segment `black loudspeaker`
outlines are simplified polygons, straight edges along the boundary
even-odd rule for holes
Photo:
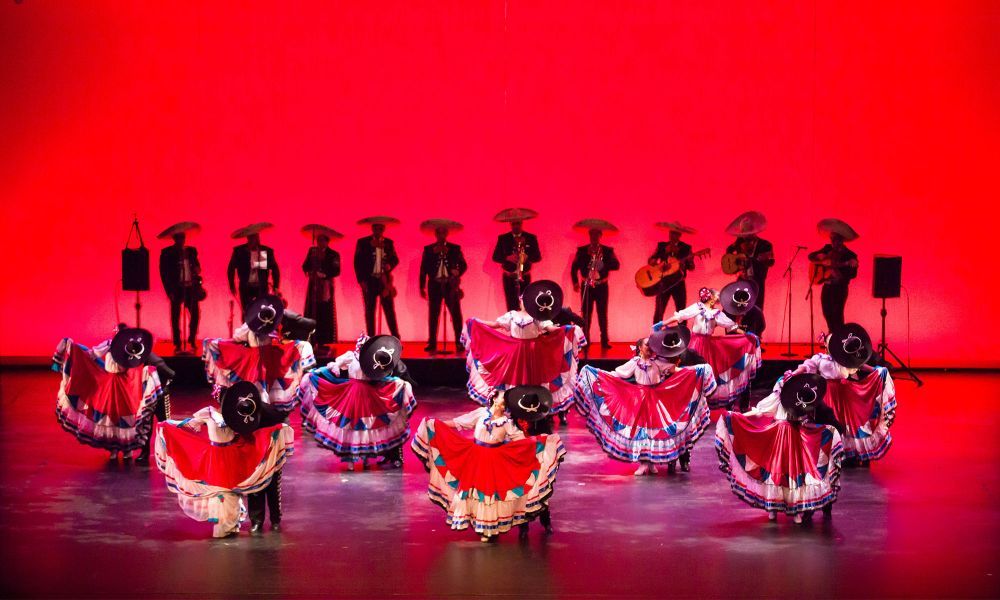
[[[901,274],[902,256],[876,255],[873,262],[873,289],[872,293],[874,298],[896,298],[900,296],[901,288]]]
[[[143,247],[133,249],[129,248],[122,250],[122,286],[124,291],[148,291],[150,288],[150,260],[148,248]]]

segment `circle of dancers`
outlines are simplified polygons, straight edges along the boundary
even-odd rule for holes
[[[656,323],[631,346],[635,356],[611,371],[579,365],[588,342],[579,317],[568,308],[562,287],[550,280],[531,281],[529,256],[537,250],[537,240],[523,233],[504,242],[500,253],[510,310],[494,319],[459,319],[457,339],[466,355],[467,393],[475,409],[447,419],[423,418],[412,433],[410,421],[417,402],[398,335],[360,335],[354,348],[319,367],[311,344],[318,321],[289,310],[281,295],[238,288],[247,300],[242,324],[228,337],[203,340],[202,357],[212,390],[203,408],[181,421],[170,418],[169,386],[175,374],[154,352],[151,332],[120,324],[111,337],[90,348],[65,338],[57,346],[53,366],[61,375],[56,407],[57,422],[81,443],[108,451],[111,460],[154,461],[186,516],[212,524],[214,537],[234,536],[248,519],[251,535],[282,528],[282,468],[294,452],[294,436],[287,416],[298,406],[303,430],[350,471],[401,469],[407,445],[428,471],[428,499],[442,508],[450,529],[470,529],[486,544],[516,527],[522,539],[534,519],[551,533],[557,476],[568,451],[555,428],[574,409],[609,459],[636,464],[636,477],[691,470],[691,451],[710,428],[711,410],[719,411],[714,440],[720,470],[735,496],[774,520],[782,512],[797,523],[809,521],[818,509],[829,517],[840,490],[840,473],[845,462],[862,468],[884,457],[891,445],[896,393],[891,375],[873,356],[871,337],[856,323],[837,323],[824,338],[824,349],[777,379],[770,394],[750,408],[748,392],[761,364],[760,332],[764,277],[756,270],[719,289],[700,288],[696,302],[667,316],[661,308]],[[465,268],[445,240],[448,227],[438,219],[427,226],[438,236],[429,256],[453,256],[436,274],[453,281]],[[674,256],[680,235],[671,235],[673,247],[658,248],[648,266],[667,271],[693,258],[690,250]],[[366,240],[360,254],[380,268],[398,261],[388,240]],[[386,301],[391,278],[367,277],[362,286],[374,305]],[[752,215],[733,222],[736,232],[759,231],[760,221]],[[586,274],[600,284],[603,269],[613,263],[599,246],[599,264]],[[740,247],[746,265],[770,246]],[[261,247],[251,251],[257,261],[274,253]],[[440,287],[439,303],[447,303],[448,288]],[[687,228],[672,222],[674,234]],[[519,223],[528,213],[513,212]],[[677,302],[676,285],[668,291]]]

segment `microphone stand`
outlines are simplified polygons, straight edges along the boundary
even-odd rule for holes
[[[792,267],[795,260],[804,247],[797,246],[795,252],[789,261],[783,276],[788,278],[786,297],[786,301],[788,325],[788,330],[787,351],[780,356],[793,357],[797,355],[792,352],[792,276],[793,272]]]
[[[806,297],[809,302],[810,334],[810,341],[809,345],[810,351],[810,355],[815,355],[815,343],[816,337],[814,331],[814,288],[811,277],[810,279],[810,285]]]

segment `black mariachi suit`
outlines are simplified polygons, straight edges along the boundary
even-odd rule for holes
[[[833,256],[836,261],[844,263],[855,260],[855,266],[844,266],[839,269],[840,275],[823,284],[821,294],[821,301],[822,311],[828,327],[828,331],[845,323],[844,313],[849,290],[850,281],[857,277],[857,255],[845,246],[841,247],[839,253],[833,248],[832,244],[827,244],[818,251],[809,254],[809,260],[820,260],[828,256]]]
[[[375,248],[373,244],[374,236],[367,236],[357,240],[354,257],[354,268],[357,280],[362,287],[367,335],[375,335],[375,320],[376,300],[380,302],[391,334],[398,338],[399,334],[394,304],[394,298],[390,296],[382,297],[383,285],[382,280],[373,273],[375,265]],[[382,268],[384,274],[390,272],[400,263],[392,240],[388,238],[383,238],[383,251]]]
[[[533,422],[527,422],[515,420],[515,425],[524,432],[526,436],[551,435],[554,430],[554,418],[551,414]],[[551,516],[547,500],[538,512],[538,518],[543,527],[549,532],[551,529]],[[523,537],[527,535],[529,524],[526,522],[519,525],[519,535]],[[561,417],[565,420],[564,413],[560,413]]]
[[[316,320],[315,343],[322,345],[337,341],[337,326],[333,279],[341,274],[341,261],[339,253],[329,248],[323,249],[316,247],[308,252],[302,267],[303,271],[308,277],[313,269],[323,272],[326,278],[310,278],[309,282],[303,316]],[[312,252],[322,252],[314,263]],[[328,287],[329,300],[322,299]]]
[[[600,283],[591,287],[587,285],[591,257],[590,252],[590,244],[578,247],[571,268],[571,277],[574,287],[582,280],[581,294],[583,298],[582,311],[585,322],[585,336],[590,340],[590,325],[592,321],[593,308],[596,302],[601,341],[603,345],[608,343],[608,309],[609,287],[607,280],[609,272],[620,268],[620,263],[611,247],[604,245],[600,245],[599,256],[601,267],[598,271]]]
[[[459,343],[463,322],[460,300],[455,292],[459,282],[450,279],[438,280],[437,275],[439,271],[441,257],[435,249],[438,244],[432,244],[424,247],[420,265],[419,282],[421,291],[426,291],[429,303],[428,324],[428,346],[435,347],[437,340],[437,334],[442,302],[445,304],[450,314],[455,334],[455,342]],[[466,272],[467,266],[460,246],[446,241],[445,261],[448,271],[457,269],[460,276]]]
[[[234,275],[239,275],[239,285],[238,290],[242,309],[244,312],[253,301],[269,293],[272,289],[277,290],[280,286],[280,271],[272,248],[261,245],[258,250],[266,252],[267,260],[267,269],[257,269],[258,284],[253,285],[249,282],[250,272],[251,250],[247,244],[242,244],[234,248],[227,269],[227,276],[231,290],[235,291]],[[269,275],[273,287],[269,287],[268,282]]]
[[[273,526],[279,525],[282,518],[281,491],[282,468],[276,471],[268,485],[262,490],[258,492],[247,494],[247,505],[248,515],[252,524],[262,524],[265,517],[265,511],[269,512],[271,522]],[[262,413],[259,428],[268,427],[286,422],[288,415],[267,404],[262,404],[260,408]]]
[[[516,263],[506,260],[508,256],[516,252],[517,244],[513,232],[509,232],[499,236],[491,260],[502,265],[503,273],[502,281],[507,311],[518,310],[521,290],[531,281],[530,269],[532,265],[542,260],[537,237],[533,234],[522,232],[521,236],[524,240],[526,259],[524,264],[522,282],[518,282],[516,277],[517,269]]]
[[[668,279],[664,288],[655,297],[653,324],[662,321],[669,300],[673,299],[676,312],[687,307],[686,279],[682,278],[675,284],[676,279]],[[664,262],[669,258],[676,258],[681,264],[683,272],[694,270],[695,266],[691,245],[679,240],[674,248],[669,242],[659,242],[653,254],[649,257],[650,261],[656,259]]]
[[[193,286],[194,280],[201,271],[196,248],[189,246],[183,246],[183,253],[175,244],[164,248],[160,253],[159,266],[160,278],[170,303],[170,315],[173,344],[179,347],[181,343],[180,318],[182,306],[187,308],[190,316],[188,340],[193,348],[195,344],[200,318],[200,306],[198,301],[193,295]],[[186,286],[182,284],[181,259],[186,258],[189,263],[192,281]]]
[[[755,282],[758,287],[758,298],[756,306],[762,310],[764,309],[765,291],[766,291],[765,282],[768,270],[774,264],[773,251],[773,245],[768,241],[756,237],[756,244],[750,241],[751,251],[747,253],[748,263],[746,268],[747,278]],[[727,247],[726,253],[739,253],[739,239]]]

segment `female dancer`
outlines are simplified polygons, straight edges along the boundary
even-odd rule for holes
[[[825,338],[829,353],[819,353],[804,362],[785,377],[805,373],[818,374],[827,380],[826,391],[822,401],[846,428],[843,437],[845,457],[848,461],[867,467],[871,460],[881,459],[888,451],[892,443],[890,428],[894,421],[896,405],[894,382],[886,367],[867,365],[872,353],[872,341],[864,328],[854,322],[836,328]],[[773,394],[759,403],[751,413],[773,415],[782,409]],[[782,379],[775,386],[775,391],[780,391]]]
[[[316,364],[311,343],[302,340],[282,341],[278,336],[278,329],[282,324],[285,313],[283,301],[278,296],[270,295],[254,301],[247,309],[245,322],[234,334],[233,339],[204,339],[203,358],[209,382],[214,384],[216,396],[225,388],[239,381],[249,381],[256,384],[265,402],[286,413],[293,408],[295,393],[305,371]]]
[[[402,467],[402,446],[409,436],[409,417],[416,405],[411,383],[393,375],[402,363],[400,356],[403,347],[397,338],[385,335],[369,338],[363,334],[358,340],[355,350],[343,354],[330,364],[306,375],[297,393],[301,406],[303,428],[312,433],[320,446],[333,452],[353,471],[358,463],[365,469],[369,458],[382,457],[385,464],[397,468]],[[347,378],[339,376],[342,370],[347,370]]]
[[[114,337],[92,348],[77,344],[70,338],[64,338],[55,351],[53,368],[61,372],[62,376],[57,398],[56,415],[61,426],[81,443],[108,450],[110,460],[117,460],[120,452],[124,460],[131,459],[133,451],[143,448],[151,434],[154,412],[163,400],[164,393],[156,367],[149,364],[153,343],[151,333],[145,330],[120,327]]]
[[[483,542],[495,541],[496,536],[532,519],[547,506],[565,450],[558,434],[525,437],[506,413],[507,402],[536,412],[551,401],[548,390],[538,386],[523,386],[492,394],[489,407],[482,407],[449,421],[423,419],[410,446],[430,473],[428,492],[429,499],[447,512],[447,523],[453,529],[473,528]],[[474,439],[465,438],[457,432],[472,429]]]
[[[281,422],[284,415],[263,403],[260,392],[254,384],[245,381],[237,383],[225,390],[222,400],[221,414],[212,407],[204,407],[187,420],[163,422],[158,428],[155,455],[157,466],[164,473],[168,489],[178,495],[178,501],[183,511],[194,520],[213,522],[213,537],[228,537],[237,533],[247,513],[241,495],[259,492],[267,488],[280,472],[287,458],[293,451],[294,436],[291,427]],[[276,525],[281,519],[272,504],[271,522]],[[203,425],[207,427],[207,435],[200,432]],[[260,524],[255,522],[255,532],[260,530]]]
[[[566,421],[566,411],[573,402],[573,383],[576,378],[580,351],[586,343],[581,327],[575,325],[557,326],[552,321],[561,310],[563,294],[561,288],[553,281],[541,280],[528,285],[522,294],[520,310],[507,312],[495,321],[470,319],[463,334],[463,343],[468,348],[466,368],[469,374],[467,386],[470,397],[484,405],[488,404],[493,390],[503,390],[519,385],[542,385],[552,392],[554,404],[552,413],[558,413],[564,425]]]
[[[702,287],[699,291],[699,301],[676,313],[670,318],[653,326],[653,331],[688,321],[692,322],[691,350],[701,355],[711,366],[718,385],[708,402],[712,409],[729,408],[749,386],[761,363],[760,341],[754,335],[746,333],[721,310],[719,291]],[[712,336],[716,326],[721,326],[730,332],[738,335]]]
[[[608,455],[615,460],[641,463],[634,475],[657,474],[656,464],[667,463],[668,473],[674,473],[679,459],[682,471],[690,471],[690,450],[709,426],[710,412],[706,399],[714,390],[716,385],[711,366],[707,364],[685,367],[678,366],[690,338],[690,333],[684,326],[662,330],[638,341],[635,347],[637,355],[611,372],[603,371],[589,365],[582,369],[576,384],[576,407],[586,417],[588,427]]]
[[[716,429],[716,446],[720,461],[720,468],[727,476],[734,494],[749,505],[766,510],[771,521],[775,521],[779,510],[791,516],[797,524],[811,518],[813,511],[822,508],[825,514],[830,514],[840,488],[839,480],[843,447],[838,429],[842,427],[828,411],[821,410],[827,382],[819,375],[800,374],[789,378],[776,396],[783,410],[778,417],[743,414],[728,411],[719,419]]]

